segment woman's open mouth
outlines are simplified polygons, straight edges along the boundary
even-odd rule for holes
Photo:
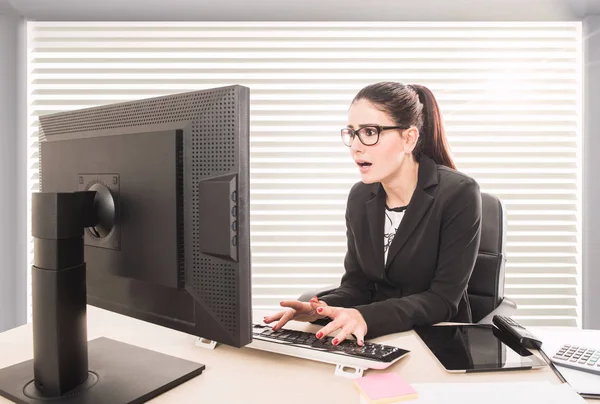
[[[372,163],[365,161],[356,161],[356,163],[358,166],[361,173],[365,173],[369,171],[369,170],[372,165]]]

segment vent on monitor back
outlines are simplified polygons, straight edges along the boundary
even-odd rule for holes
[[[236,122],[236,111],[234,94],[223,95],[216,91],[214,95],[210,93],[201,98],[203,112],[197,121],[192,125],[192,142],[195,166],[194,173],[199,179],[217,174],[230,172],[235,167],[235,160],[236,140],[235,136]]]
[[[203,254],[201,234],[213,230],[205,228],[208,224],[203,218],[206,214],[222,208],[221,206],[208,206],[199,199],[206,195],[199,195],[199,185],[204,181],[227,174],[235,174],[238,169],[236,158],[239,139],[236,138],[239,123],[235,91],[217,90],[205,92],[198,101],[201,112],[197,120],[192,125],[192,181],[193,187],[192,194],[193,202],[192,215],[193,245],[193,289],[198,299],[202,299],[229,332],[235,334],[239,333],[236,309],[239,290],[237,280],[238,264],[221,257]],[[218,232],[223,229],[213,229]]]
[[[176,166],[177,180],[176,187],[177,185],[177,230],[178,276],[178,287],[182,289],[185,285],[185,214],[184,195],[185,195],[184,158],[183,137],[182,133],[178,131],[176,140],[177,144],[176,148],[177,152]]]
[[[40,118],[42,125],[40,129],[43,136],[51,136],[71,133],[140,126],[162,123],[175,122],[191,119],[197,110],[196,106],[201,96],[197,93],[185,93],[179,96],[164,97],[152,99],[145,101],[129,102],[85,109],[78,111],[72,111],[67,114],[60,113]]]
[[[211,308],[225,328],[231,331],[237,330],[236,307],[237,294],[235,286],[236,284],[236,268],[230,264],[224,263],[212,257],[194,253],[194,258],[194,267],[192,276],[193,278],[193,287],[200,295],[207,306]]]

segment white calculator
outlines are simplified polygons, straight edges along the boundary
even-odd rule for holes
[[[591,348],[566,344],[561,347],[557,353],[552,356],[551,360],[555,364],[600,375],[600,349]]]

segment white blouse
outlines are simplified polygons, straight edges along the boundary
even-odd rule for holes
[[[387,258],[389,249],[392,243],[393,239],[397,232],[398,228],[406,210],[406,206],[399,207],[395,208],[389,208],[386,204],[385,211],[384,241],[384,262],[388,263],[387,262]]]

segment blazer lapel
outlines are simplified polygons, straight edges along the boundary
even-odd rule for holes
[[[419,164],[418,180],[417,185],[413,194],[388,252],[387,262],[385,263],[386,270],[393,259],[399,252],[407,241],[429,209],[435,198],[425,190],[438,184],[437,174],[437,166],[435,162],[426,156],[421,156]]]
[[[383,255],[384,251],[384,214],[386,194],[381,185],[373,189],[374,196],[365,203],[370,232],[370,236],[374,250],[375,263],[378,271],[382,271],[384,267]]]

